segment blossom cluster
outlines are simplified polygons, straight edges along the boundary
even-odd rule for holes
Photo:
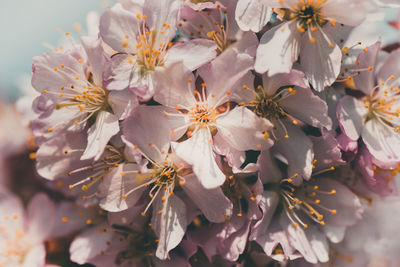
[[[349,32],[386,3],[366,0],[229,0],[212,1],[176,0],[121,0],[104,12],[88,34],[75,41],[69,32],[64,33],[72,45],[57,48],[33,58],[32,86],[39,94],[33,102],[30,126],[38,148],[34,156],[38,175],[50,181],[48,186],[72,202],[58,210],[52,202],[42,211],[40,205],[51,200],[42,195],[35,196],[28,208],[28,236],[43,233],[32,238],[38,244],[48,237],[53,227],[41,228],[52,223],[65,234],[81,229],[70,245],[71,260],[79,264],[90,263],[97,266],[263,266],[272,262],[284,262],[298,266],[340,261],[354,263],[361,259],[346,254],[340,245],[351,227],[363,220],[364,205],[370,193],[386,196],[397,193],[394,178],[400,170],[400,50],[384,51],[380,40],[365,47],[362,41],[350,45],[346,43]],[[5,235],[5,257],[0,251],[0,266],[42,266],[44,245],[30,246],[21,252],[21,238],[17,229],[12,237],[0,221],[0,235]],[[85,211],[86,217],[77,219],[70,205]],[[0,209],[5,216],[22,216],[22,212]],[[17,202],[13,197],[5,194],[4,201]]]

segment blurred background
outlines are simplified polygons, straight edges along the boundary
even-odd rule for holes
[[[113,0],[68,0],[64,1],[56,0],[1,0],[0,17],[0,29],[2,41],[0,45],[0,98],[4,101],[14,101],[22,94],[21,88],[31,73],[32,57],[41,54],[46,51],[52,46],[57,46],[61,44],[65,30],[72,33],[81,26],[83,33],[86,28],[86,16],[89,11],[97,11],[100,15],[102,10],[113,3]],[[62,29],[57,32],[57,28]]]

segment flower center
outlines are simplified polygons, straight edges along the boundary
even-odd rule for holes
[[[285,111],[280,107],[279,102],[270,97],[265,98],[263,97],[258,99],[254,108],[254,111],[258,116],[266,118],[270,120],[271,119],[280,119],[285,117]]]
[[[89,113],[94,113],[100,110],[106,106],[107,102],[108,90],[101,87],[95,86],[87,86],[85,90],[67,98],[65,100],[66,103],[57,104],[55,109],[60,109],[66,107],[78,107],[82,111]]]
[[[142,72],[153,70],[158,66],[164,65],[167,51],[172,45],[170,41],[170,37],[171,25],[165,23],[162,25],[160,30],[154,29],[149,29],[146,25],[146,16],[139,13],[138,12],[136,16],[138,20],[137,26],[138,30],[138,34],[136,37],[136,45],[134,46],[129,42],[130,36],[125,34],[125,39],[122,44],[123,47],[128,47],[132,45],[134,47],[131,47],[133,51],[132,55],[136,57],[136,62],[141,68]],[[128,59],[129,63],[133,64],[133,59]]]
[[[83,174],[84,176],[81,180],[76,183],[68,186],[71,190],[77,186],[81,186],[82,191],[86,192],[94,185],[98,182],[102,180],[104,176],[111,172],[111,170],[117,167],[121,164],[125,162],[124,154],[112,145],[107,145],[102,157],[98,160],[80,168],[72,170],[68,172],[68,176],[74,175],[78,175]],[[64,153],[67,154],[73,151],[64,150]]]
[[[209,39],[215,42],[217,46],[217,53],[220,54],[231,44],[231,40],[229,40],[227,33],[228,32],[227,13],[225,8],[218,4],[215,9],[210,9],[199,11],[191,10],[192,15],[199,18],[195,20],[189,17],[187,18],[183,17],[182,21],[177,24],[181,29],[184,34],[188,35],[193,38],[202,38]],[[194,3],[204,2],[208,2],[206,1],[197,1]],[[201,22],[198,24],[196,23]]]
[[[300,225],[308,229],[306,218],[311,219],[311,221],[320,225],[325,225],[323,212],[329,212],[332,214],[336,214],[338,210],[329,208],[324,206],[320,198],[321,196],[325,197],[328,195],[335,195],[337,190],[333,189],[329,191],[321,190],[318,185],[312,184],[310,182],[306,182],[300,187],[296,187],[292,185],[293,179],[289,178],[290,179],[283,179],[280,183],[280,194],[282,201],[283,209],[285,213],[296,228]]]
[[[208,103],[199,103],[201,104],[196,104],[196,106],[190,111],[189,112],[190,117],[190,121],[194,123],[196,125],[202,127],[206,127],[210,126],[216,122],[216,117],[219,113],[215,109],[208,107]]]
[[[324,25],[327,21],[324,14],[321,11],[321,4],[325,1],[317,0],[313,0],[309,1],[299,1],[298,5],[293,7],[290,11],[290,19],[297,19],[299,27],[303,28],[305,31],[309,28],[311,28]]]

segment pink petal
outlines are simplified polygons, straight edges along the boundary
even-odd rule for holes
[[[88,61],[90,65],[94,83],[98,86],[102,86],[103,82],[103,71],[105,68],[107,61],[107,57],[103,48],[103,44],[101,39],[97,36],[82,36],[81,39],[84,48],[88,57]]]
[[[32,198],[29,203],[27,210],[28,231],[30,235],[38,242],[42,242],[49,237],[52,231],[55,224],[56,216],[56,207],[54,203],[43,193],[39,193]]]
[[[118,3],[111,8],[106,9],[101,17],[100,22],[100,34],[103,40],[115,50],[119,52],[127,52],[125,53],[135,52],[137,43],[136,38],[138,34],[138,28],[137,30],[138,21],[136,15],[124,9],[121,4]],[[125,38],[128,36],[128,39]],[[127,45],[124,44],[127,42]]]
[[[122,175],[121,172],[137,171],[138,169],[137,165],[133,164],[121,164],[117,168],[113,168],[113,170],[105,176],[102,182],[99,186],[97,190],[97,196],[101,199],[99,204],[101,208],[107,211],[114,212],[122,211],[134,206],[137,202],[142,196],[143,192],[148,188],[142,187],[135,191],[130,194],[130,191],[140,186],[139,177],[136,176],[136,174],[129,173]]]
[[[156,162],[163,162],[170,145],[170,137],[171,131],[167,119],[164,115],[164,108],[160,106],[139,106],[132,112],[131,116],[124,121],[122,126],[123,134],[127,141],[137,146],[143,152],[145,156]],[[161,154],[163,150],[164,154]]]
[[[104,223],[90,228],[86,231],[76,237],[72,242],[69,249],[71,261],[73,261],[79,264],[83,264],[88,263],[92,259],[108,249],[109,245],[106,243],[111,242],[113,235],[113,231]],[[108,231],[101,231],[104,229],[108,229]]]
[[[272,76],[268,73],[267,73],[262,76],[263,80],[263,87],[265,92],[269,95],[273,95],[281,87],[290,85],[293,86],[297,86],[305,88],[308,88],[308,82],[304,75],[301,71],[295,70],[294,69],[287,73],[284,73],[276,74]]]
[[[195,80],[194,76],[188,68],[181,62],[176,62],[165,68],[156,73],[156,78],[158,81],[158,87],[156,93],[154,97],[156,101],[166,106],[174,108],[181,105],[188,106],[194,106],[196,102],[194,96]]]
[[[265,139],[262,133],[272,128],[272,124],[268,121],[257,116],[256,114],[245,107],[239,106],[241,107],[236,107],[232,110],[227,112],[227,114],[217,119],[216,126],[221,137],[225,139],[226,142],[234,148],[241,151],[250,150],[257,150],[266,149],[272,146],[273,143],[271,139]]]
[[[210,105],[213,106],[218,103],[221,104],[221,99],[228,99],[233,93],[233,87],[239,79],[243,77],[252,67],[253,63],[252,57],[246,54],[240,54],[234,49],[227,49],[219,56],[209,64],[202,67],[198,70],[198,74],[202,77],[207,87],[207,100]]]
[[[320,98],[313,93],[310,88],[295,87],[294,90],[296,90],[296,94],[288,97],[280,101],[279,102],[283,109],[291,115],[296,118],[312,126],[320,128],[324,127],[330,130],[332,125],[332,122],[327,113],[328,111],[328,107],[326,103]]]
[[[173,45],[168,51],[166,62],[167,66],[168,65],[175,62],[182,61],[186,68],[190,69],[192,71],[209,62],[214,59],[217,55],[217,47],[214,41],[203,39],[194,39]]]
[[[230,217],[232,210],[233,206],[230,200],[227,198],[219,187],[214,189],[207,189],[202,186],[198,179],[194,174],[189,174],[191,175],[184,176],[185,182],[182,187],[185,192],[192,200],[201,210],[204,214],[207,219],[212,222],[217,223],[225,222],[226,216]]]
[[[363,69],[359,75],[354,76],[354,81],[358,89],[368,95],[372,94],[375,86],[375,69],[377,61],[377,56],[381,46],[381,42],[379,41],[374,44],[368,47],[366,51],[365,50],[361,52],[357,59],[358,63],[359,63],[356,68]],[[386,80],[392,73],[385,78]],[[368,70],[369,67],[372,70]]]
[[[283,122],[287,130],[289,138],[285,138],[285,133],[282,127],[278,125],[276,130],[276,134],[280,140],[274,144],[274,150],[281,154],[287,159],[288,163],[288,176],[291,177],[297,173],[300,180],[295,179],[295,182],[301,182],[301,177],[307,180],[311,177],[312,169],[312,162],[314,157],[314,153],[312,147],[312,143],[302,130],[295,126],[283,120]]]

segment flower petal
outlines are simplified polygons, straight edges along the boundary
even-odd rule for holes
[[[110,61],[108,65],[105,69],[103,79],[104,77],[104,84],[108,90],[122,90],[130,88],[134,88],[142,85],[142,77],[140,73],[140,68],[136,65],[135,58],[128,54],[122,54],[116,54],[112,56]]]
[[[137,43],[136,38],[138,34],[138,21],[136,15],[124,9],[120,3],[118,3],[111,8],[106,9],[100,19],[100,34],[103,40],[109,45],[116,51],[129,53],[130,52],[135,52]],[[128,36],[128,39],[125,37]]]
[[[364,3],[357,0],[328,0],[322,5],[321,10],[327,18],[334,19],[339,23],[346,25],[352,26],[356,26],[360,24],[365,18],[366,14],[365,14],[363,5]]]
[[[143,152],[145,156],[156,162],[161,162],[164,160],[170,145],[170,136],[171,130],[167,120],[164,115],[164,109],[160,106],[138,106],[127,119],[123,122],[122,127],[123,134],[126,140],[135,145]]]
[[[194,174],[191,174],[184,177],[185,182],[182,187],[185,192],[201,210],[204,214],[207,219],[211,222],[218,223],[225,222],[227,216],[228,218],[232,214],[232,210],[233,206],[230,200],[227,198],[219,187],[214,189],[205,189]]]
[[[328,107],[326,103],[312,92],[310,88],[295,87],[294,89],[296,92],[295,94],[284,99],[279,102],[283,109],[291,115],[296,118],[312,126],[320,128],[324,127],[330,130],[332,125],[332,122],[327,113],[328,111]]]
[[[139,177],[132,173],[122,174],[124,172],[137,171],[138,169],[137,164],[120,164],[117,168],[113,168],[111,172],[104,177],[102,182],[97,189],[96,193],[101,200],[99,204],[101,208],[107,211],[114,212],[122,211],[134,206],[141,197],[143,193],[147,188],[145,187],[140,187]],[[139,188],[133,192],[130,192],[136,188]]]
[[[130,114],[134,107],[139,103],[136,102],[138,102],[135,96],[129,89],[124,89],[126,90],[118,91],[111,91],[108,95],[108,103],[111,107],[113,111],[113,112],[119,119],[120,120],[124,120]]]
[[[105,68],[107,62],[107,58],[104,50],[102,40],[97,36],[82,36],[81,39],[83,46],[85,49],[91,69],[91,74],[92,72],[94,84],[98,86],[102,86],[103,82],[103,71]]]
[[[216,105],[226,103],[220,100],[225,99],[228,100],[233,94],[233,87],[237,82],[241,78],[252,68],[253,62],[252,57],[246,54],[239,53],[234,49],[227,49],[209,64],[201,67],[198,71],[199,76],[201,76],[206,84],[207,88],[207,102],[213,107]]]
[[[118,118],[114,115],[106,111],[100,111],[97,115],[96,121],[94,125],[92,125],[88,131],[88,143],[86,149],[81,157],[81,161],[82,160],[93,158],[96,160],[98,160],[102,154],[110,138],[117,134],[119,131],[119,125]]]
[[[224,183],[225,179],[225,174],[221,171],[216,162],[215,156],[213,152],[211,135],[208,129],[201,128],[196,132],[187,140],[183,142],[179,143],[173,143],[173,148],[177,155],[188,163],[193,165],[193,170],[203,186],[208,189],[216,188],[220,186]]]
[[[348,137],[353,140],[357,140],[361,134],[365,118],[368,112],[368,110],[361,101],[358,101],[357,99],[350,96],[344,96],[339,102],[337,106],[337,115],[340,127]]]
[[[395,132],[393,128],[376,119],[373,119],[368,121],[362,131],[361,136],[369,151],[374,157],[380,161],[388,163],[391,162],[400,162],[400,137],[399,133]]]
[[[256,1],[248,0],[239,0],[236,7],[235,16],[236,21],[241,29],[244,31],[249,31],[258,32],[268,23],[271,18],[272,13],[272,9],[265,3],[261,0],[254,0]]]
[[[55,224],[56,214],[56,207],[54,203],[48,198],[48,196],[42,193],[38,193],[30,201],[27,209],[28,223],[28,231],[30,235],[38,242],[42,242],[49,237],[52,231]]]
[[[301,68],[307,76],[307,78],[315,90],[320,91],[324,90],[325,86],[331,85],[337,78],[340,72],[342,54],[340,49],[333,39],[321,29],[313,32],[309,29],[302,37],[301,44],[300,62]]]
[[[186,229],[186,207],[184,202],[178,197],[174,195],[167,197],[167,201],[163,202],[159,199],[155,201],[153,208],[152,223],[152,228],[158,237],[159,240],[156,252],[156,255],[159,259],[164,260],[168,258],[168,254],[170,250],[176,247],[181,241],[185,233]],[[161,214],[158,212],[161,211]]]
[[[312,171],[312,163],[314,156],[313,148],[312,143],[302,130],[292,124],[282,120],[287,130],[289,138],[284,138],[285,134],[282,127],[278,126],[276,131],[277,133],[276,135],[280,138],[278,142],[276,142],[273,148],[276,152],[280,153],[287,159],[288,163],[288,176],[290,177],[296,174],[307,180],[310,178]],[[296,183],[302,181],[300,180],[294,179]]]
[[[216,124],[220,136],[225,139],[226,142],[234,148],[241,151],[250,150],[256,150],[267,149],[272,146],[273,143],[271,139],[265,139],[263,133],[272,128],[272,124],[268,121],[259,117],[253,112],[246,107],[240,106],[241,107],[236,107],[232,110],[227,112],[227,114],[218,118]]]
[[[112,229],[108,228],[106,223],[103,223],[90,228],[79,235],[73,240],[71,244],[69,249],[70,255],[71,260],[79,264],[84,264],[88,262],[93,258],[99,255],[108,249],[108,242],[111,242],[113,235]],[[108,231],[101,231],[104,229],[108,229]]]
[[[358,90],[360,90],[369,96],[373,92],[375,85],[375,69],[377,61],[377,56],[381,46],[381,42],[379,41],[374,44],[366,48],[367,50],[362,51],[357,58],[358,66],[357,64],[357,69],[363,69],[363,71],[360,71],[360,74],[354,76],[354,81]],[[386,80],[392,74],[390,74],[384,79]],[[372,70],[367,70],[370,68]],[[385,72],[383,70],[382,74]],[[384,69],[385,67],[381,68]]]
[[[217,47],[214,41],[203,39],[194,39],[173,45],[168,51],[167,58],[165,64],[168,65],[174,62],[182,61],[186,68],[190,69],[192,71],[209,62],[214,59],[217,55]]]
[[[194,106],[196,102],[194,95],[193,89],[195,88],[195,79],[193,75],[189,69],[181,62],[176,62],[165,68],[157,72],[155,75],[158,81],[158,85],[154,99],[158,102],[166,106],[174,108],[177,106],[180,107],[181,105],[186,106]]]
[[[295,20],[290,22],[285,22],[276,26],[264,33],[260,40],[260,44],[257,50],[256,60],[254,68],[259,73],[264,73],[268,71],[268,75],[271,76],[278,73],[287,73],[291,70],[293,62],[297,60],[300,50],[300,39],[301,35],[297,28]]]

